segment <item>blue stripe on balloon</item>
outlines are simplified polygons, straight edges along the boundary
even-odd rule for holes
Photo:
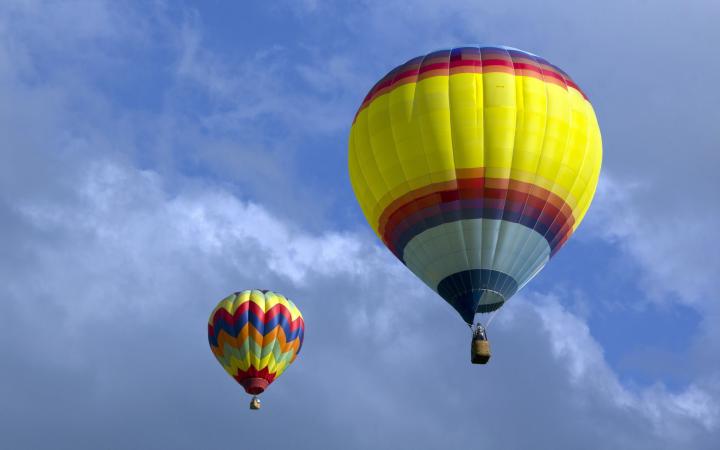
[[[521,211],[516,211],[484,205],[481,199],[480,201],[461,201],[459,210],[457,202],[450,202],[434,207],[437,213],[431,216],[419,220],[398,236],[390,243],[396,254],[401,260],[405,248],[412,238],[427,230],[436,226],[461,220],[474,219],[487,219],[502,220],[520,224],[542,235],[551,247],[552,252],[560,240],[556,238],[562,228],[562,224],[553,221],[551,227],[539,219],[543,216],[538,212],[531,210],[534,208],[526,208]]]
[[[290,324],[284,315],[279,314],[272,319],[264,322],[252,311],[237,318],[234,324],[230,324],[222,317],[215,318],[212,324],[215,335],[209,337],[211,344],[217,346],[217,337],[222,329],[232,337],[238,336],[243,327],[249,322],[254,328],[264,336],[273,331],[278,325],[282,328],[286,337],[286,342],[291,342],[303,333],[303,327],[298,327],[291,333]]]

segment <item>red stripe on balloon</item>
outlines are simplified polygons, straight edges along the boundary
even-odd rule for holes
[[[388,227],[394,227],[411,214],[434,205],[459,199],[476,199],[485,198],[504,199],[509,197],[513,199],[527,199],[528,203],[533,207],[541,209],[545,208],[562,215],[564,221],[574,223],[574,219],[570,206],[556,194],[536,185],[515,180],[480,177],[474,178],[461,178],[447,182],[437,183],[414,190],[393,201],[381,214],[378,224],[378,231],[381,236],[385,235]]]
[[[230,312],[223,308],[218,309],[213,316],[212,321],[213,323],[222,318],[228,325],[234,325],[240,317],[249,311],[253,312],[263,323],[267,323],[275,318],[278,314],[282,314],[286,318],[290,331],[295,331],[298,327],[303,326],[304,322],[299,315],[294,321],[290,311],[285,305],[279,304],[274,305],[271,309],[266,312],[261,309],[256,303],[249,301],[241,304],[237,309],[234,314],[230,314]]]
[[[550,237],[555,236],[549,243],[552,248],[563,243],[571,233],[575,220],[570,206],[555,194],[538,186],[514,180],[502,180],[481,177],[470,179],[460,179],[449,182],[436,184],[436,190],[425,187],[401,197],[405,203],[395,201],[381,214],[378,231],[386,245],[397,255],[395,244],[403,233],[423,221],[441,213],[440,205],[453,205],[451,209],[459,207],[458,201],[468,201],[475,200],[482,201],[483,207],[497,209],[508,212],[522,213],[522,215],[544,225],[547,229]]]
[[[587,100],[587,95],[565,74],[556,68],[544,63],[533,63],[530,59],[503,54],[499,52],[491,52],[484,52],[482,59],[459,59],[455,60],[434,58],[420,65],[415,61],[399,66],[389,73],[382,79],[368,92],[356,114],[356,116],[376,98],[390,91],[396,86],[407,83],[436,76],[445,76],[458,73],[507,73],[517,75],[528,76],[566,88],[570,87],[578,92]]]

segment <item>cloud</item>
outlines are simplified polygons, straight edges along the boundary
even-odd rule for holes
[[[63,204],[47,203],[41,198],[18,203],[10,216],[24,228],[22,247],[10,246],[10,256],[25,260],[4,272],[15,282],[3,288],[3,298],[12,318],[2,335],[4,357],[16,365],[5,380],[12,404],[19,401],[38,403],[48,390],[74,393],[74,399],[60,397],[60,404],[40,413],[34,410],[17,413],[20,421],[46,421],[69,401],[83,409],[65,419],[55,418],[57,428],[43,436],[78,446],[78,430],[71,424],[78,420],[97,432],[84,437],[91,448],[107,434],[120,446],[152,446],[169,436],[175,448],[191,448],[207,440],[215,424],[223,429],[236,422],[237,400],[225,402],[226,395],[239,400],[241,393],[213,362],[205,345],[202,325],[215,300],[251,284],[275,287],[300,303],[308,323],[308,342],[297,364],[267,395],[267,418],[284,421],[303,410],[314,420],[293,420],[287,425],[299,439],[308,439],[321,428],[338,426],[341,431],[326,438],[335,446],[348,441],[360,448],[379,444],[379,435],[362,434],[362,429],[392,422],[395,430],[386,429],[381,446],[394,447],[407,440],[416,448],[434,448],[444,440],[467,446],[474,437],[461,430],[474,426],[492,442],[520,449],[532,442],[549,444],[548,423],[522,437],[512,435],[511,429],[536,422],[542,414],[575,430],[551,441],[565,448],[581,444],[586,436],[618,427],[608,443],[663,449],[717,434],[719,413],[713,392],[695,383],[677,394],[659,384],[643,390],[624,386],[604,360],[602,348],[593,338],[585,321],[562,306],[555,295],[530,294],[514,300],[490,330],[496,349],[493,364],[481,373],[467,363],[467,332],[451,310],[423,287],[368,235],[328,231],[316,236],[270,213],[260,205],[241,201],[211,183],[189,183],[183,191],[170,193],[159,174],[104,160],[89,163]],[[11,339],[42,311],[50,314],[19,353]],[[40,360],[51,379],[31,381],[42,386],[33,393],[22,374]],[[194,422],[197,433],[177,432],[177,419]],[[258,435],[245,438],[256,446],[269,424],[256,424]],[[6,430],[6,442],[15,448],[21,444],[17,432]],[[129,419],[130,410],[144,410],[154,419]],[[637,421],[634,431],[620,427],[617,420]],[[540,391],[527,390],[532,377],[545,388]],[[592,424],[576,420],[574,416],[595,418]],[[96,416],[91,414],[102,405],[111,408]],[[154,437],[141,431],[152,424]],[[211,413],[214,425],[200,418]],[[65,358],[66,348],[74,348],[71,358]],[[31,446],[43,445],[38,435]],[[224,439],[211,434],[211,443]],[[176,404],[180,398],[194,406]],[[331,374],[318,379],[318,371]],[[110,428],[97,421],[117,424]]]
[[[179,44],[180,57],[177,66],[178,79],[193,83],[207,92],[215,104],[215,113],[204,119],[204,124],[220,132],[228,132],[238,128],[247,133],[247,122],[258,123],[280,124],[288,135],[299,135],[334,133],[346,127],[347,99],[344,83],[357,80],[347,57],[335,56],[329,57],[318,49],[302,47],[291,49],[279,44],[260,49],[248,49],[249,57],[238,61],[225,58],[203,44],[204,25],[194,15],[183,24]]]
[[[678,394],[669,392],[665,386],[658,384],[635,392],[622,384],[605,360],[602,348],[592,336],[587,323],[561,306],[557,298],[536,295],[533,302],[542,320],[550,341],[553,355],[565,363],[572,384],[605,399],[621,410],[626,409],[634,410],[637,414],[647,417],[653,424],[655,433],[667,439],[673,439],[684,434],[683,426],[674,426],[679,422],[695,422],[710,431],[716,431],[720,425],[720,405],[716,402],[714,389],[709,392],[694,383]]]
[[[601,182],[588,228],[594,234],[620,247],[642,267],[641,287],[654,301],[663,302],[677,301],[702,310],[713,310],[717,305],[715,294],[720,287],[714,274],[716,268],[720,266],[720,253],[713,251],[714,244],[705,240],[720,224],[720,214],[709,204],[707,210],[693,202],[674,205],[675,214],[668,214],[666,208],[654,207],[642,200],[649,192],[664,189],[647,181],[634,183],[618,181],[608,174]],[[691,208],[700,213],[692,216]]]

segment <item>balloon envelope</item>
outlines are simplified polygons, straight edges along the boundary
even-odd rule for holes
[[[431,53],[411,60],[387,73],[369,92],[355,116],[349,139],[349,170],[354,192],[368,222],[387,247],[415,274],[454,307],[466,322],[472,323],[476,312],[493,312],[529,281],[567,241],[584,217],[596,190],[602,155],[600,130],[590,101],[566,73],[536,55],[507,47],[463,47]]]
[[[256,395],[264,391],[294,361],[301,349],[304,335],[304,322],[301,314],[295,304],[283,296],[272,291],[246,290],[231,295],[221,301],[210,315],[208,326],[208,337],[212,352],[228,374],[241,384],[249,394]]]

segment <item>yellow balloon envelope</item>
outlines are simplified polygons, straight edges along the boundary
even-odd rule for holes
[[[435,52],[411,60],[391,71],[373,87],[357,112],[349,137],[349,166],[351,182],[366,219],[388,248],[414,273],[456,309],[467,323],[471,324],[476,313],[496,310],[541,270],[580,224],[593,198],[600,171],[602,155],[601,135],[591,103],[566,73],[536,55],[506,47],[465,47]]]

